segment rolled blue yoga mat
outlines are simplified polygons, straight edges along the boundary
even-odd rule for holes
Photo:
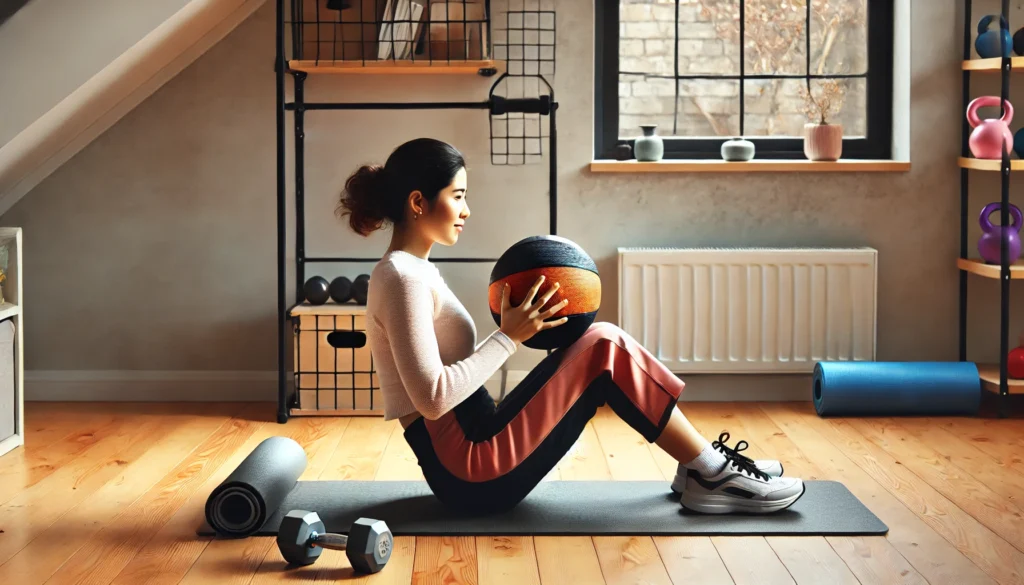
[[[977,364],[970,362],[818,362],[814,368],[812,391],[814,406],[819,416],[887,416],[908,415],[912,416],[973,415],[979,411],[982,390]]]

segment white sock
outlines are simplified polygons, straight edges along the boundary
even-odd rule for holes
[[[698,456],[690,462],[683,464],[684,467],[698,471],[703,477],[707,477],[715,475],[720,472],[727,463],[725,456],[714,448],[708,443]]]

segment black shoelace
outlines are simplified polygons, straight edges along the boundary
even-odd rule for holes
[[[713,448],[721,451],[728,461],[731,461],[739,471],[747,473],[755,478],[763,479],[765,481],[769,481],[770,477],[767,473],[760,471],[753,460],[741,454],[740,451],[746,450],[749,445],[745,440],[739,441],[734,449],[727,446],[726,443],[730,436],[727,431],[723,431],[717,440],[712,443]]]

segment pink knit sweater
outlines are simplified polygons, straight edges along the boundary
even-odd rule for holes
[[[439,418],[483,385],[516,350],[516,344],[498,329],[476,346],[476,328],[469,313],[447,286],[436,267],[429,261],[402,251],[394,251],[385,255],[375,266],[370,276],[367,303],[367,336],[381,388],[385,420],[392,420],[416,411],[431,420]]]

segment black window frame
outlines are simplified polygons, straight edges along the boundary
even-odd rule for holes
[[[735,75],[679,75],[675,80],[686,79],[734,79],[740,81],[739,103],[741,120],[744,112],[743,79],[757,78],[836,79],[846,77],[866,78],[866,138],[843,138],[842,159],[871,159],[888,160],[892,158],[893,40],[894,3],[890,0],[867,0],[867,44],[868,60],[866,73],[853,75],[745,75],[742,55],[740,61],[740,73]],[[618,138],[619,106],[619,0],[595,0],[595,159],[615,159],[616,146],[627,144],[632,149],[634,140]],[[664,159],[720,159],[721,144],[734,136],[710,138],[694,138],[671,136],[660,132],[665,144]],[[802,137],[779,138],[748,135],[743,137],[755,144],[757,159],[805,159]],[[741,24],[743,20],[745,0],[736,0],[741,2]],[[676,35],[679,26],[677,16]]]

